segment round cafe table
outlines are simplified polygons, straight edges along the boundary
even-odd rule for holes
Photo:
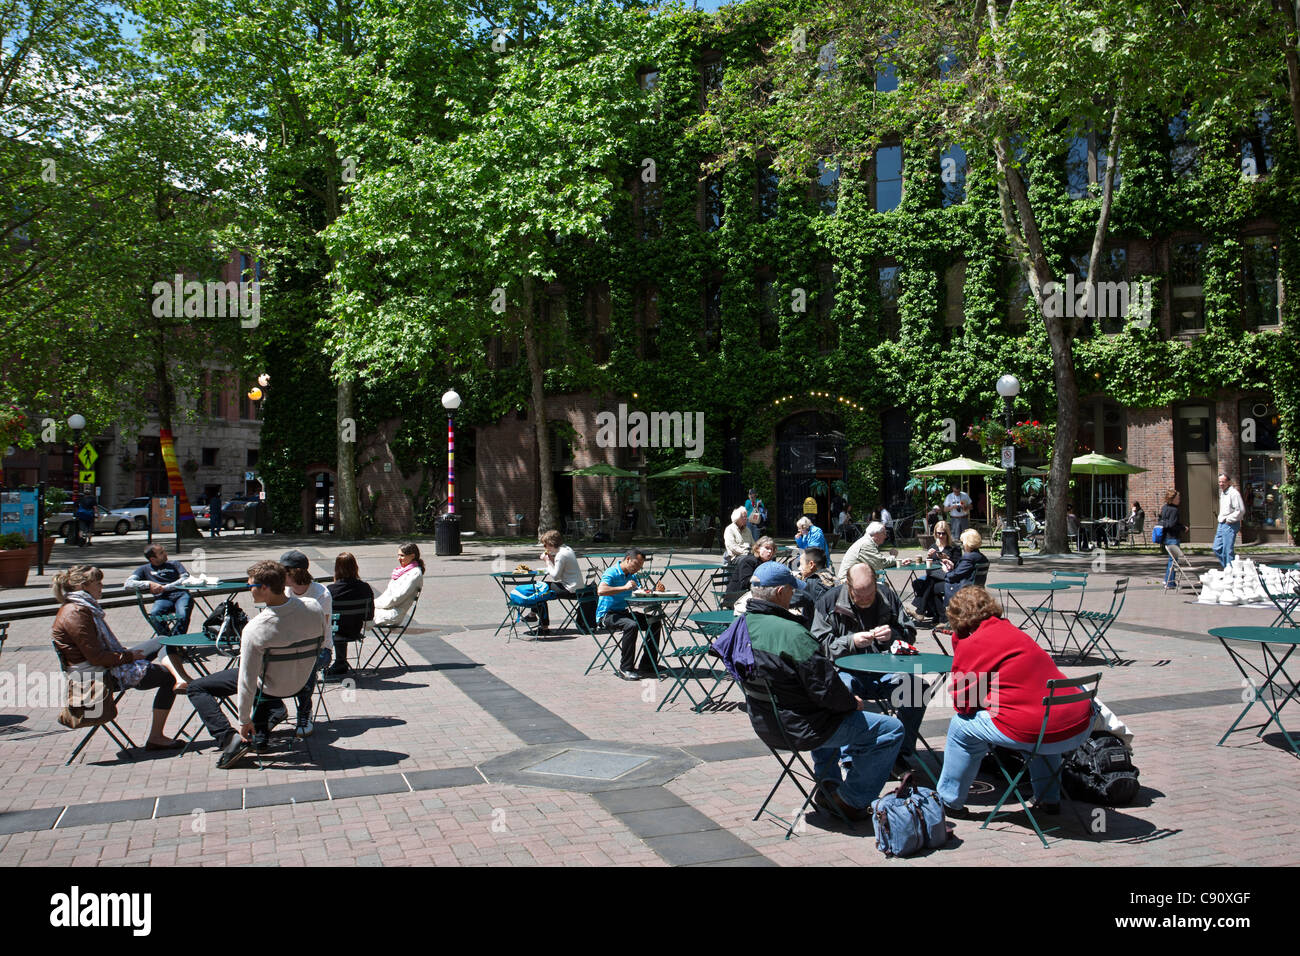
[[[1026,631],[1031,624],[1046,645],[1049,653],[1058,653],[1043,622],[1052,619],[1053,602],[1055,593],[1070,588],[1070,584],[1063,581],[1034,582],[1030,581],[999,581],[987,584],[988,589],[995,589],[1006,594],[1011,602],[1023,615],[1023,619],[1017,626]],[[1044,595],[1033,609],[1026,609],[1016,596],[1018,594],[1039,594]]]
[[[722,565],[715,562],[709,563],[669,564],[666,570],[686,596],[687,603],[683,607],[683,613],[690,614],[707,609],[711,603],[708,599],[711,573],[721,569]]]
[[[1232,733],[1257,728],[1237,726],[1258,702],[1270,716],[1257,730],[1256,736],[1260,737],[1274,721],[1293,752],[1300,756],[1300,745],[1283,726],[1280,717],[1281,710],[1300,694],[1300,685],[1285,670],[1285,665],[1300,643],[1300,629],[1288,627],[1232,626],[1209,629],[1209,634],[1218,638],[1242,676],[1243,700],[1248,703],[1217,744],[1222,745]],[[1247,656],[1252,647],[1259,650],[1264,668],[1257,666]],[[1260,678],[1258,684],[1252,673]]]

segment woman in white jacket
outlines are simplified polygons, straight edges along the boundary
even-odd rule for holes
[[[374,604],[375,610],[374,623],[378,625],[389,625],[398,623],[403,620],[422,586],[425,566],[421,558],[418,546],[413,543],[399,545],[398,566],[392,573],[389,584],[383,594],[376,598]]]

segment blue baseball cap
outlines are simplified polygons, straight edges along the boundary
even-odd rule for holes
[[[798,590],[806,589],[806,583],[795,576],[788,566],[782,563],[774,561],[768,561],[758,566],[751,579],[751,584],[766,587],[772,587],[789,586]]]

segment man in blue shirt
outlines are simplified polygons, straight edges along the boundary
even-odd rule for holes
[[[646,676],[653,676],[652,656],[657,654],[659,621],[649,622],[645,615],[629,610],[627,595],[643,586],[634,578],[644,565],[645,553],[635,548],[630,548],[621,561],[612,565],[605,571],[597,588],[598,600],[596,616],[599,625],[620,632],[621,661],[618,676],[625,680],[639,680]],[[639,667],[634,666],[637,634],[648,625],[651,631],[651,636],[643,653]]]
[[[140,566],[125,583],[124,587],[139,590],[147,588],[155,597],[153,615],[174,613],[180,615],[181,625],[179,633],[188,633],[190,620],[192,598],[188,592],[175,588],[176,583],[188,575],[182,563],[169,561],[166,549],[161,544],[153,544],[143,553],[150,563]],[[165,626],[151,617],[151,621],[159,634],[168,634]]]

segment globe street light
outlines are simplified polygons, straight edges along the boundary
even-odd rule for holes
[[[1015,457],[1015,448],[1013,444],[1002,446],[1002,460],[1007,473],[1006,509],[1003,527],[1000,560],[1013,561],[1019,566],[1023,563],[1019,548],[1018,531],[1018,478]],[[1005,425],[1008,431],[1014,426],[1014,401],[1020,390],[1020,383],[1014,375],[1004,374],[997,381],[996,390],[1005,402],[1004,417]]]
[[[454,458],[454,413],[461,405],[462,399],[454,389],[450,389],[442,396],[441,401],[448,414],[448,496],[447,513],[439,521],[435,543],[437,554],[457,555],[461,553],[458,518],[455,513],[455,500],[454,491],[455,481]]]

